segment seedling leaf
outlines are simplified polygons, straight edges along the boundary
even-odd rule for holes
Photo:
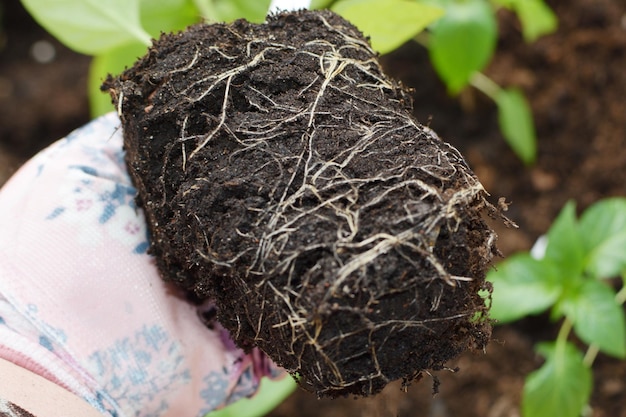
[[[433,66],[452,94],[456,94],[467,85],[473,73],[482,69],[488,63],[492,56],[495,48],[497,37],[497,26],[493,11],[488,3],[482,0],[471,0],[462,2],[451,2],[447,4],[446,13],[432,29],[429,45],[429,52]]]
[[[576,292],[568,292],[568,297],[560,303],[560,308],[573,323],[576,334],[587,344],[594,344],[605,353],[623,359],[626,355],[626,323],[623,308],[616,302],[614,291],[601,282],[594,280],[585,280]]]
[[[253,1],[247,0],[213,0],[212,2],[218,19],[226,22],[230,22],[240,18],[244,18],[251,22],[261,23],[265,20],[271,1],[272,0],[257,0]]]
[[[78,52],[90,55],[97,55],[124,44],[135,42],[150,45],[151,37],[143,28],[140,22],[139,0],[110,0],[106,2],[99,0],[84,0],[80,1],[68,0],[22,0],[23,5],[35,19],[42,26],[66,45]]]
[[[558,272],[550,262],[536,260],[526,253],[515,255],[498,265],[497,270],[489,273],[486,279],[493,283],[492,303],[490,313],[491,317],[501,322],[510,322],[530,314],[537,314],[547,309],[557,300],[561,292]]]
[[[559,266],[560,273],[568,280],[575,280],[581,276],[584,268],[584,247],[581,236],[578,232],[578,226],[576,216],[575,203],[571,201],[567,203],[553,223],[548,233],[548,244],[546,248],[545,259],[549,260]]]
[[[327,8],[332,5],[335,1],[336,0],[311,0],[309,9],[310,8],[311,10]]]
[[[560,347],[553,343],[543,343],[538,346],[538,351],[546,357],[546,361],[542,367],[527,376],[523,392],[522,407],[522,413],[524,417],[579,417],[583,408],[588,402],[592,388],[592,375],[590,369],[583,364],[582,354],[573,345],[566,343]]]
[[[535,161],[536,155],[536,137],[532,114],[529,106],[523,94],[518,89],[501,89],[496,96],[496,103],[498,107],[498,116],[500,128],[507,142],[518,156],[526,165],[530,165]]]
[[[557,29],[558,23],[558,19],[552,10],[541,0],[515,0],[515,9],[522,24],[522,30],[525,41],[530,43],[542,36],[553,32]]]
[[[583,237],[587,254],[586,264],[586,271],[596,278],[608,278],[618,276],[626,267],[626,198],[612,198],[596,203],[584,212],[580,220],[580,232]]]
[[[191,0],[160,0],[157,4],[152,0],[140,0],[140,19],[143,26],[150,35],[155,38],[159,37],[162,32],[170,32],[183,29],[190,25],[201,21],[201,17],[197,8]],[[127,64],[129,66],[134,62],[130,60]]]
[[[218,13],[215,7],[214,0],[192,0],[195,6],[203,18],[208,22],[214,22],[218,21]]]
[[[348,0],[335,3],[330,9],[356,25],[366,36],[370,36],[373,49],[382,54],[390,52],[411,39],[444,14],[444,10],[438,7],[428,5],[405,0]]]
[[[498,0],[494,2],[512,10],[516,12],[521,22],[524,39],[529,43],[534,41],[541,36],[554,32],[558,25],[558,19],[552,10],[547,6],[543,0]]]

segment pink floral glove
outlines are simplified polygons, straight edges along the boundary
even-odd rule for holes
[[[263,375],[276,376],[280,373],[260,351],[245,354],[234,346],[227,332],[217,323],[209,330],[199,317],[212,315],[213,305],[193,306],[160,279],[153,258],[146,253],[149,245],[143,214],[134,204],[135,191],[125,169],[120,122],[113,112],[92,122],[32,158],[0,191],[0,357],[36,373],[78,395],[106,416],[199,416],[240,398],[254,394]]]

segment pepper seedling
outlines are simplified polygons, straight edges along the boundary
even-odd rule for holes
[[[622,359],[626,357],[626,323],[623,306],[626,297],[626,198],[609,198],[592,205],[577,219],[573,201],[566,204],[548,232],[545,253],[535,258],[529,253],[520,253],[503,262],[486,277],[494,286],[491,298],[491,316],[503,324],[549,310],[553,320],[563,320],[556,341],[537,344],[537,352],[545,358],[543,366],[527,376],[523,392],[522,411],[524,417],[546,417],[550,416],[577,417],[588,403],[593,388],[591,367],[598,352]],[[569,340],[572,333],[589,346],[584,354]],[[616,285],[615,277],[621,277],[621,285]],[[622,287],[618,292],[613,287]]]

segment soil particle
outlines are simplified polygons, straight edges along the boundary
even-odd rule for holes
[[[153,252],[164,276],[199,299],[214,298],[219,308],[218,318],[243,348],[258,346],[318,396],[367,395],[379,392],[390,380],[419,378],[424,370],[443,369],[447,361],[468,349],[483,349],[492,331],[479,291],[489,291],[484,276],[495,252],[495,233],[483,222],[482,215],[496,211],[485,199],[486,193],[457,150],[412,118],[410,94],[384,74],[373,51],[355,27],[331,12],[300,12],[275,15],[259,26],[236,20],[233,24],[197,25],[180,34],[164,35],[135,66],[102,87],[110,92],[123,122],[128,165],[151,228]]]

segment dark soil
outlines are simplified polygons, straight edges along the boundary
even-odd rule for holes
[[[412,119],[409,93],[386,77],[366,41],[355,28],[331,12],[297,12],[275,16],[261,26],[238,21],[231,25],[196,25],[184,33],[163,36],[135,66],[104,85],[122,116],[128,165],[153,235],[151,251],[156,256],[163,275],[200,299],[209,297],[217,301],[220,321],[243,347],[257,346],[319,396],[368,395],[381,391],[388,382],[402,378],[407,382],[422,376],[422,371],[444,369],[448,360],[468,349],[484,349],[492,329],[488,320],[475,319],[484,309],[480,291],[488,289],[483,278],[495,252],[495,235],[480,217],[484,211],[496,212],[485,199],[486,193],[457,151]]]
[[[495,109],[487,99],[471,90],[463,94],[460,100],[448,97],[429,65],[423,48],[410,44],[382,60],[386,72],[403,80],[404,84],[415,89],[415,110],[418,120],[427,123],[462,152],[481,181],[494,196],[505,195],[512,201],[508,215],[520,225],[519,229],[498,228],[499,246],[506,255],[529,248],[539,234],[543,234],[567,199],[575,199],[581,209],[603,197],[625,194],[626,172],[626,100],[626,6],[622,0],[547,0],[557,13],[560,21],[559,31],[529,46],[523,42],[516,20],[506,12],[500,15],[502,37],[496,58],[488,70],[489,75],[504,85],[520,85],[526,92],[534,111],[539,137],[539,155],[535,167],[524,168],[504,143],[497,128]],[[554,338],[558,327],[543,316],[496,328],[485,354],[464,354],[454,365],[461,369],[453,375],[446,371],[437,373],[441,381],[440,394],[432,398],[429,377],[411,386],[405,395],[398,384],[392,384],[379,395],[364,399],[317,400],[315,396],[299,390],[274,412],[272,416],[382,416],[491,417],[518,416],[524,376],[542,362],[531,350],[535,342]],[[17,2],[3,2],[5,47],[0,52],[0,183],[34,152],[89,120],[85,90],[87,58],[67,51],[30,20]],[[600,355],[594,365],[594,385],[590,415],[594,417],[625,416],[626,362]],[[57,56],[51,63],[42,64],[34,61],[29,52],[33,42],[47,39],[56,47]]]

